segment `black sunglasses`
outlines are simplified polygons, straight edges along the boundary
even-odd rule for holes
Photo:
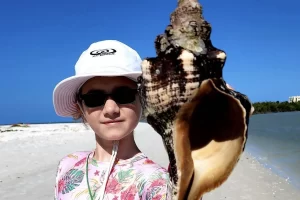
[[[110,94],[103,92],[105,91],[99,90],[92,90],[85,94],[80,94],[78,95],[80,100],[84,102],[86,106],[92,108],[100,106],[103,106],[108,98],[109,97],[110,97],[118,104],[129,104],[134,102],[136,98],[137,89],[133,89],[128,87],[120,87],[115,89],[114,89],[112,93]]]

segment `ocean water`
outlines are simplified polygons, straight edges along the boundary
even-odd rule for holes
[[[288,181],[299,189],[300,189],[300,112],[287,112],[285,113],[279,113],[265,114],[253,115],[250,120],[248,141],[246,145],[246,150],[256,157],[258,161],[271,170]]]

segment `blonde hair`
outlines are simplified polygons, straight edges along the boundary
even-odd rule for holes
[[[86,122],[86,120],[81,110],[77,104],[76,105],[76,112],[72,114],[73,121],[74,120],[83,120],[81,121]]]
[[[87,121],[86,118],[84,117],[83,110],[84,109],[80,109],[80,107],[83,108],[82,102],[79,99],[78,93],[79,94],[80,94],[82,89],[82,85],[78,90],[78,92],[75,97],[76,107],[76,112],[72,114],[72,116],[73,120],[77,121],[81,121],[85,126]]]

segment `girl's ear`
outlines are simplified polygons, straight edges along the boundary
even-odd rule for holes
[[[77,113],[73,114],[73,119],[75,120],[79,120],[80,118],[85,127],[86,128],[88,129],[87,121],[85,117],[83,111],[83,107],[81,103],[80,105],[79,101],[77,104],[76,102],[76,112]]]
[[[76,108],[76,113],[73,114],[73,119],[76,120],[82,119],[83,123],[87,122],[86,121],[85,117],[84,116],[82,103],[81,105],[80,102],[78,102],[75,104]]]
[[[72,115],[73,119],[76,120],[80,119],[82,117],[82,113],[80,108],[78,104],[78,103],[75,104],[76,110],[77,111],[73,114]]]

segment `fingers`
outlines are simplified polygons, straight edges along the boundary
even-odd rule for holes
[[[256,109],[252,106],[251,105],[251,109],[249,115],[250,116],[252,116],[255,110]],[[227,83],[226,82],[226,87],[232,90],[234,90],[234,88],[230,85]]]
[[[254,106],[251,107],[250,116],[252,116],[255,110]]]

